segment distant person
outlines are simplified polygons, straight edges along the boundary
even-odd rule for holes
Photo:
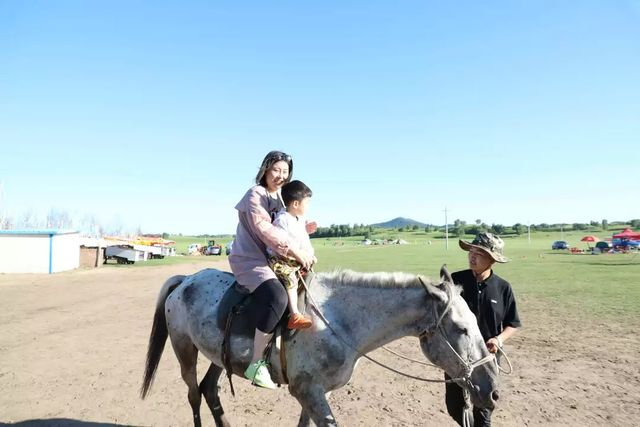
[[[516,333],[517,329],[521,324],[517,310],[515,296],[510,284],[493,272],[492,267],[494,263],[505,263],[509,261],[503,254],[504,243],[501,238],[490,233],[479,233],[471,243],[459,239],[459,244],[462,249],[469,252],[468,257],[469,269],[452,273],[453,282],[463,287],[462,295],[469,307],[476,317],[480,331],[486,343],[489,352],[496,353],[511,336]],[[463,426],[463,412],[465,405],[463,389],[455,383],[446,383],[446,403],[449,414],[459,425]],[[473,425],[477,427],[491,425],[492,409],[482,409],[473,407]],[[445,374],[446,380],[451,378]]]
[[[299,264],[306,268],[312,265],[313,259],[303,251],[290,246],[289,236],[283,230],[271,224],[277,212],[284,208],[280,193],[281,187],[292,179],[293,161],[290,156],[280,151],[271,151],[265,156],[255,179],[256,184],[247,191],[236,207],[239,219],[232,252],[229,257],[229,264],[240,286],[250,292],[260,304],[256,315],[257,323],[253,346],[252,360],[244,375],[256,385],[265,388],[273,389],[277,386],[272,380],[263,354],[275,328],[287,307],[287,293],[268,264],[267,246],[280,256],[289,256],[295,258]],[[308,233],[314,232],[317,226],[312,222],[306,225]]]
[[[306,231],[304,218],[312,193],[310,188],[300,181],[294,180],[284,185],[281,190],[282,199],[287,208],[276,215],[273,225],[283,230],[289,235],[289,246],[303,252],[315,262],[314,250],[311,244],[308,232]],[[287,290],[290,314],[287,326],[290,329],[306,329],[312,325],[312,320],[300,313],[297,302],[299,282],[298,275],[303,267],[296,259],[288,256],[284,257],[268,248],[269,257],[269,264]]]

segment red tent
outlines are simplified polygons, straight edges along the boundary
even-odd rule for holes
[[[615,238],[623,238],[631,240],[640,240],[640,232],[635,232],[630,228],[626,228],[621,232],[613,235],[612,237]]]

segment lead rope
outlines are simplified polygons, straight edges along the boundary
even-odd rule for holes
[[[304,279],[298,270],[297,272],[299,279],[309,298],[311,305],[314,310],[329,329],[348,347],[359,355],[384,368],[402,376],[424,382],[441,383],[456,383],[460,380],[467,380],[464,377],[454,378],[447,380],[428,379],[411,375],[395,369],[376,360],[358,350],[350,343],[345,340],[331,325],[319,308],[308,287]],[[462,360],[455,350],[454,353]]]

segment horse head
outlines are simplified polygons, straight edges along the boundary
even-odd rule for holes
[[[428,317],[425,330],[420,336],[421,350],[430,361],[440,367],[457,383],[469,392],[473,405],[482,408],[493,408],[497,399],[497,385],[498,371],[495,359],[488,351],[475,317],[460,294],[461,288],[453,284],[448,271],[444,265],[441,270],[441,282],[437,285],[421,280],[429,296],[427,306]]]

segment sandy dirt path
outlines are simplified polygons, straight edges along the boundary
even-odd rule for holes
[[[0,275],[0,424],[27,426],[125,426],[191,426],[191,415],[178,365],[170,345],[166,346],[150,396],[144,402],[138,397],[146,349],[157,294],[163,282],[172,275],[193,273],[204,267],[229,268],[223,261],[158,267],[110,267],[47,275]],[[633,325],[583,319],[578,316],[567,316],[560,307],[521,298],[519,304],[525,328],[505,346],[516,371],[503,379],[500,405],[494,416],[494,426],[636,425],[640,416],[639,322]],[[363,359],[350,384],[332,394],[330,402],[341,426],[428,426],[455,425],[446,414],[443,387],[438,384],[425,384],[399,377]],[[236,397],[232,399],[227,382],[221,379],[221,396],[230,421],[237,426],[296,425],[300,407],[284,388],[271,392],[255,388],[235,376]],[[384,351],[378,350],[370,355],[397,368],[439,379],[442,373],[405,362]],[[416,340],[407,338],[391,344],[390,348],[421,359]],[[213,425],[213,418],[203,404],[203,425]],[[206,371],[207,363],[201,358],[199,365],[200,377]]]

